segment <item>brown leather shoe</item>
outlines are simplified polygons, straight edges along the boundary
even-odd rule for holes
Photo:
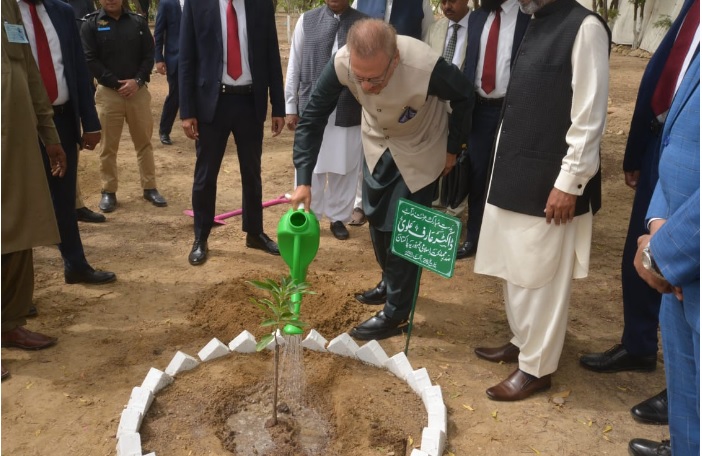
[[[520,351],[519,348],[510,342],[503,346],[494,348],[480,347],[474,350],[475,354],[480,358],[494,362],[501,362],[510,363],[517,362]]]
[[[486,390],[489,399],[499,401],[517,401],[527,398],[537,392],[545,390],[551,387],[551,376],[550,374],[540,378],[535,377],[518,369],[517,369],[506,379],[500,383]]]
[[[46,348],[52,346],[57,343],[57,338],[48,336],[27,330],[24,326],[19,326],[12,330],[3,332],[1,336],[1,343],[2,347],[15,347],[27,350],[37,350]]]

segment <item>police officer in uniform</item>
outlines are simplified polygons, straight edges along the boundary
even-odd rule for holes
[[[153,131],[153,121],[150,108],[151,96],[146,86],[154,63],[154,41],[146,20],[141,16],[123,9],[122,0],[99,0],[102,8],[86,17],[81,29],[81,37],[88,65],[98,84],[95,96],[96,105],[103,130],[103,137],[100,150],[100,167],[102,186],[102,196],[99,207],[102,212],[112,212],[117,206],[116,192],[118,187],[116,162],[118,147],[125,119],[137,154],[144,199],[159,207],[167,206],[166,201],[156,189],[155,168],[151,138]]]

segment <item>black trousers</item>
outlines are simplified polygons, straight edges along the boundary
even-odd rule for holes
[[[634,198],[627,235],[622,256],[622,283],[624,327],[621,342],[628,352],[636,356],[652,355],[657,353],[658,349],[657,333],[659,324],[659,313],[661,301],[661,294],[649,286],[636,272],[633,262],[638,246],[638,238],[647,232],[645,221],[648,208],[658,177],[658,170],[660,138],[649,143],[642,160],[642,166]]]
[[[52,176],[49,162],[44,145],[40,143],[45,170],[49,186],[58,227],[61,239],[59,247],[64,263],[65,271],[83,272],[90,267],[86,259],[80,235],[75,207],[78,154],[77,144],[79,140],[76,135],[75,115],[70,107],[62,113],[54,115],[54,121],[66,156],[67,166],[65,174],[62,178]],[[66,106],[71,106],[69,101]]]
[[[194,233],[196,239],[207,240],[211,230],[215,213],[218,175],[229,136],[233,134],[237,150],[242,184],[242,230],[255,236],[263,232],[262,209],[261,156],[262,155],[263,123],[256,120],[254,101],[254,95],[220,94],[212,123],[198,123],[199,138],[196,144],[196,159],[192,197],[194,216]]]
[[[159,134],[165,134],[170,135],[174,123],[176,118],[179,107],[178,82],[178,77],[177,72],[171,72],[170,69],[167,73],[167,79],[169,90],[164,102],[159,128]]]
[[[468,205],[467,232],[466,241],[477,243],[480,233],[485,205],[488,176],[488,169],[495,137],[499,122],[501,107],[476,103],[473,112],[473,125],[468,143],[468,152],[471,164],[471,181],[468,199]]]
[[[364,161],[363,202],[364,211],[368,217],[370,233],[376,259],[382,270],[382,276],[387,288],[386,303],[383,310],[386,316],[395,320],[402,320],[409,316],[416,286],[419,267],[413,263],[393,254],[391,250],[393,224],[399,199],[404,198],[430,208],[436,185],[436,181],[414,193],[410,192],[395,163],[390,152],[386,149],[371,175]]]

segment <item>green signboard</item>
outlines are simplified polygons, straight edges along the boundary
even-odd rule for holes
[[[419,266],[430,270],[444,277],[449,278],[453,276],[457,250],[462,227],[459,219],[415,203],[406,199],[399,200],[395,218],[391,248],[393,253]]]

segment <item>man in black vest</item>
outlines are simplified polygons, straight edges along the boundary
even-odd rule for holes
[[[474,271],[502,278],[508,320],[514,336],[509,343],[497,348],[478,348],[474,351],[481,358],[496,362],[519,362],[519,367],[505,381],[485,391],[490,399],[502,401],[521,400],[551,386],[551,375],[557,368],[565,337],[572,279],[585,277],[588,271],[593,214],[600,208],[599,146],[605,123],[607,105],[609,66],[608,57],[610,41],[608,28],[600,18],[574,0],[519,0],[522,12],[535,15],[530,22],[513,65],[492,160],[492,169]]]
[[[470,187],[468,201],[467,235],[465,241],[457,251],[457,259],[467,258],[475,255],[478,242],[484,209],[488,167],[498,125],[501,110],[510,77],[510,68],[516,57],[518,49],[531,17],[520,11],[518,0],[482,0],[480,8],[470,14],[468,20],[468,44],[465,61],[464,74],[473,81],[476,93],[476,101],[473,114],[473,127],[468,144],[468,152],[470,160]]]
[[[312,178],[312,209],[319,218],[325,217],[329,219],[331,232],[338,240],[347,240],[350,235],[345,225],[351,218],[356,192],[358,176],[362,169],[361,118],[361,106],[348,89],[344,89],[335,110],[325,128],[323,144]],[[346,44],[346,36],[352,24],[366,15],[350,7],[348,0],[325,0],[325,5],[306,12],[300,16],[294,31],[287,71],[285,92],[286,96],[286,122],[289,129],[294,130],[323,69],[337,50]]]

